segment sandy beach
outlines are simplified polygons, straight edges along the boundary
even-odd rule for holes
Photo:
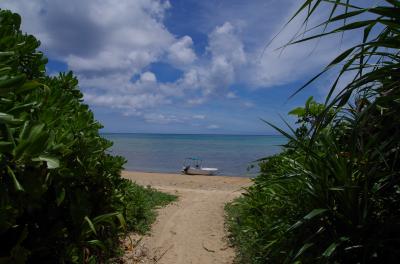
[[[143,237],[132,235],[130,245],[127,250],[124,259],[125,263],[146,263],[181,264],[194,263],[233,263],[234,250],[228,246],[224,224],[224,205],[241,194],[243,187],[251,186],[250,178],[219,176],[192,176],[176,174],[151,173],[124,171],[122,176],[144,186],[149,185],[159,190],[177,195],[179,200],[159,210],[157,220],[153,225],[150,234]]]

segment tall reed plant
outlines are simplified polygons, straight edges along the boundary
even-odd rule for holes
[[[309,100],[304,108],[294,109],[291,114],[297,115],[299,127],[285,130],[270,124],[289,139],[289,143],[278,157],[267,158],[260,163],[261,173],[243,198],[228,206],[230,229],[233,235],[233,241],[238,246],[240,259],[245,263],[396,263],[400,256],[398,249],[400,245],[400,187],[399,183],[400,119],[400,93],[398,88],[400,79],[400,35],[400,2],[392,0],[381,1],[378,5],[365,7],[370,2],[317,0],[309,0],[304,2],[294,16],[305,13],[304,30],[287,45],[293,45],[334,34],[344,34],[356,30],[363,32],[359,43],[345,50],[318,74],[298,90],[294,95],[304,89],[326,72],[335,69],[340,73],[329,88],[324,104],[318,104]],[[326,21],[314,27],[306,28],[311,15],[328,10]],[[339,90],[339,81],[346,74],[354,77]],[[277,216],[274,208],[282,208]],[[252,241],[261,242],[256,245]],[[320,29],[319,33],[312,33]]]

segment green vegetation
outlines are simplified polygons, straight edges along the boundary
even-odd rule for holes
[[[119,176],[125,160],[121,157],[115,157],[108,154],[106,150],[111,146],[111,142],[101,138],[98,131],[102,127],[94,118],[87,105],[83,104],[82,95],[78,88],[78,80],[70,73],[50,77],[45,74],[46,58],[37,49],[40,44],[33,36],[23,34],[20,30],[21,17],[9,11],[0,10],[0,197],[0,263],[91,263],[106,262],[108,258],[119,252],[119,237],[131,230],[143,232],[147,230],[149,224],[154,218],[153,207],[172,201],[174,197],[141,187]]]
[[[125,180],[120,186],[122,196],[121,200],[123,201],[122,206],[127,225],[128,225],[130,230],[142,233],[149,231],[150,225],[156,218],[156,214],[153,209],[157,207],[161,207],[166,205],[176,200],[177,197],[172,195],[157,191],[149,187],[145,188],[138,185],[134,184],[127,180]]]
[[[261,173],[243,196],[227,206],[227,219],[233,242],[237,247],[240,263],[397,263],[400,256],[400,161],[400,56],[400,2],[395,0],[380,1],[381,5],[367,8],[351,5],[352,1],[345,0],[331,1],[307,0],[295,15],[306,12],[306,22],[320,8],[332,10],[326,21],[317,27],[324,29],[322,34],[309,35],[311,31],[295,36],[289,45],[333,34],[342,33],[357,29],[364,32],[360,43],[344,51],[314,78],[299,90],[303,89],[323,73],[333,68],[338,69],[339,74],[323,104],[318,104],[310,98],[304,108],[298,108],[289,113],[298,116],[298,129],[290,129],[290,134],[270,124],[288,137],[289,141],[281,154],[264,159],[260,164]],[[355,76],[339,90],[338,81],[344,75]]]

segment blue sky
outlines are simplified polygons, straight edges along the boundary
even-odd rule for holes
[[[84,1],[72,0],[67,2],[59,0],[23,0],[17,1],[5,0],[0,3],[0,8],[8,8],[21,14],[23,19],[23,30],[34,35],[42,41],[42,49],[49,58],[48,73],[55,74],[60,71],[72,70],[78,76],[86,103],[90,105],[99,121],[103,123],[105,132],[261,134],[277,134],[274,130],[263,123],[262,118],[283,127],[280,115],[294,123],[287,114],[290,109],[302,105],[310,94],[318,100],[324,99],[331,75],[327,75],[299,95],[288,101],[289,95],[315,74],[343,49],[339,36],[323,40],[317,44],[312,42],[286,48],[282,53],[275,49],[286,43],[299,29],[301,17],[292,23],[264,50],[265,46],[280,29],[298,7],[299,2],[294,0],[234,0],[218,1],[172,0],[168,1],[150,0],[88,0]],[[321,18],[317,16],[310,23],[317,23]],[[346,36],[343,43],[352,42]]]

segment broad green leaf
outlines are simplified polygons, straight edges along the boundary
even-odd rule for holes
[[[309,108],[310,105],[313,101],[313,96],[310,96],[307,100],[305,104],[306,108]]]
[[[38,105],[39,104],[35,101],[33,102],[21,105],[18,105],[9,110],[8,113],[13,114],[23,112],[27,112],[32,111],[34,107]]]
[[[65,188],[62,188],[60,192],[57,195],[56,202],[57,206],[61,206],[59,205],[64,201],[65,197]]]
[[[271,247],[279,241],[276,239],[271,241],[267,244],[266,245],[264,248],[265,249],[267,249]]]
[[[29,121],[25,121],[23,126],[20,132],[19,137],[19,141],[25,140],[28,137],[29,133],[29,127],[30,121],[28,120]]]
[[[85,216],[84,219],[87,223],[91,231],[96,235],[97,235],[97,233],[94,225],[91,220],[90,220],[88,216]]]
[[[342,187],[332,187],[330,188],[329,189],[329,190],[334,191],[342,191],[346,190]]]
[[[288,232],[297,228],[303,224],[304,223],[301,219],[300,221],[298,221],[287,229],[287,233]]]
[[[113,223],[114,221],[114,217],[116,217],[119,213],[117,212],[113,212],[115,213],[109,213],[100,215],[93,218],[93,222],[95,223],[99,223],[106,222]]]
[[[34,126],[29,129],[29,134],[27,138],[23,140],[21,140],[17,146],[14,151],[14,154],[17,159],[21,158],[22,156],[31,157],[36,157],[41,154],[46,148],[47,147],[48,135],[44,130],[45,126],[45,124],[39,124]]]
[[[120,224],[123,229],[126,229],[127,225],[126,226],[126,222],[122,214],[121,213],[117,213],[119,214],[116,214],[117,219],[119,220]]]
[[[90,241],[86,241],[86,243],[92,246],[94,246],[98,247],[103,250],[106,250],[106,248],[103,242],[99,240],[88,240]]]
[[[20,183],[19,182],[16,176],[12,170],[8,165],[7,168],[8,173],[11,177],[13,181],[15,189],[18,191],[24,191],[24,189]]]
[[[0,80],[0,94],[1,94],[3,89],[7,89],[3,91],[9,92],[8,88],[22,85],[26,79],[25,75],[21,74],[23,75],[14,76],[16,77],[11,77],[5,80]]]
[[[20,124],[24,121],[23,120],[17,119],[14,118],[14,116],[9,114],[3,113],[0,112],[0,125],[1,123],[13,125]]]
[[[313,243],[307,243],[305,244],[300,248],[296,254],[293,259],[294,260],[298,258],[300,256],[309,248],[315,244]]]
[[[336,243],[332,243],[324,252],[322,255],[325,257],[330,257],[332,254],[336,249],[336,247],[339,245]]]
[[[7,56],[11,56],[15,54],[15,52],[11,51],[2,51],[4,52],[0,52],[0,57]]]
[[[38,88],[42,86],[43,85],[36,81],[30,81],[26,82],[21,86],[16,89],[17,94],[18,93],[22,93],[25,92]]]
[[[294,109],[289,112],[290,115],[303,116],[305,113],[305,109],[301,107],[298,107]]]
[[[310,212],[310,213],[303,217],[303,219],[308,220],[309,220],[315,217],[316,216],[320,215],[326,212],[327,211],[329,210],[326,209],[315,209]]]
[[[54,169],[59,167],[60,165],[59,160],[58,158],[44,155],[42,155],[38,157],[37,160],[44,161],[48,164],[47,165],[48,169]]]

